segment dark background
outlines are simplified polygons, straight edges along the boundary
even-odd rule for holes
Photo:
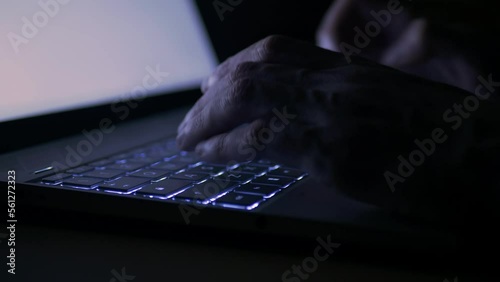
[[[228,11],[224,13],[224,20],[221,21],[212,0],[197,0],[203,18],[206,23],[214,44],[218,57],[222,60],[261,39],[272,34],[279,34],[286,35],[307,41],[314,42],[316,29],[319,25],[323,15],[333,1],[329,0],[295,1],[242,0],[241,4],[235,6],[233,11]],[[228,0],[218,0],[222,3],[226,4]]]
[[[221,21],[214,7],[214,0],[196,0],[202,12],[203,18],[207,25],[214,43],[217,55],[222,60],[270,34],[282,34],[312,42],[315,42],[315,33],[324,14],[334,0],[293,1],[273,0],[244,0],[232,10],[224,13],[224,20]],[[489,41],[499,41],[492,34],[500,29],[500,21],[498,15],[499,1],[495,0],[399,0],[406,7],[411,7],[410,12],[416,17],[424,15],[437,25],[450,25],[459,26],[464,25],[473,26],[484,32],[477,36],[482,37],[486,36]],[[377,2],[388,3],[390,0],[364,0],[358,2]],[[466,41],[480,41],[481,38],[467,38]],[[227,4],[229,0],[217,0],[221,3]]]

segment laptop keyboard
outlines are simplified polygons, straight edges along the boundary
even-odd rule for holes
[[[173,140],[168,140],[114,155],[86,164],[35,180],[36,183],[64,188],[85,190],[122,195],[145,197],[153,199],[216,206],[235,209],[251,210],[304,178],[308,175],[300,170],[283,166],[266,160],[228,165],[207,163],[201,161],[195,154],[177,150]]]

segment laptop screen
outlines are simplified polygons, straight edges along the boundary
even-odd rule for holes
[[[198,87],[200,82],[215,66],[217,61],[196,6],[192,1],[180,0],[159,1],[151,0],[102,1],[64,0],[18,1],[10,0],[0,2],[0,91],[2,98],[0,105],[0,122],[114,102],[127,99]]]

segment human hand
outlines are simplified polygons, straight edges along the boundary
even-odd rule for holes
[[[347,194],[368,202],[404,209],[413,209],[415,204],[427,206],[441,201],[445,195],[449,196],[450,187],[460,181],[456,173],[462,169],[464,157],[470,145],[469,140],[459,130],[453,134],[453,140],[440,145],[439,152],[429,158],[394,193],[390,193],[384,174],[388,170],[395,171],[399,163],[398,156],[408,157],[409,153],[416,149],[415,139],[429,138],[434,130],[441,128],[445,131],[450,125],[443,118],[443,113],[456,102],[461,102],[468,93],[446,85],[427,81],[356,57],[350,65],[341,54],[316,47],[307,43],[280,36],[272,36],[258,42],[225,61],[203,82],[202,89],[203,95],[186,116],[179,127],[177,140],[180,148],[186,150],[195,150],[203,160],[217,162],[236,161],[241,162],[261,158],[267,158],[300,166],[325,183],[330,183]]]
[[[422,14],[417,16],[411,12],[412,6],[418,4],[410,1],[388,0],[336,0],[326,13],[317,31],[317,44],[321,47],[343,53],[348,60],[353,56],[359,56],[410,73],[432,80],[452,85],[473,92],[476,85],[476,79],[480,71],[479,60],[467,48],[466,38],[472,39],[474,33],[473,29],[439,19],[439,23],[429,15]],[[462,13],[461,8],[447,5],[444,13],[453,15]],[[432,10],[440,9],[444,7],[437,2]],[[481,46],[478,41],[476,47]]]

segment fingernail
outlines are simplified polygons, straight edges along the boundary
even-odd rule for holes
[[[206,151],[206,147],[205,149],[206,142],[202,142],[198,144],[195,148],[195,152],[198,156],[202,157],[205,153]]]

